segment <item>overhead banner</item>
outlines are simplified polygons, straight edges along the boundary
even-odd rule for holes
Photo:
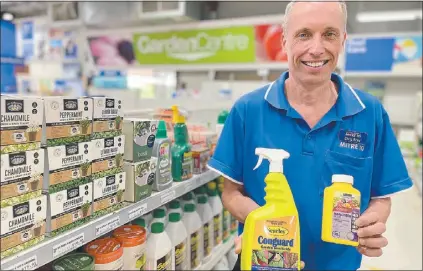
[[[212,64],[235,63],[278,62],[286,62],[286,55],[283,51],[281,42],[282,30],[280,25],[267,25],[243,26],[234,26],[176,31],[153,33],[137,33],[108,36],[89,37],[88,41],[93,58],[96,65],[105,67],[110,66],[155,65],[190,64]]]
[[[345,71],[350,72],[402,72],[408,69],[421,69],[422,65],[422,35],[417,35],[415,36],[389,37],[359,38],[355,38],[347,40],[346,51],[346,56]]]

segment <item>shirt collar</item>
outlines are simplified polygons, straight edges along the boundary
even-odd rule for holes
[[[349,84],[345,83],[339,75],[332,73],[331,80],[338,85],[339,96],[336,102],[337,115],[341,118],[354,115],[360,112],[365,109],[365,106],[356,92]],[[289,111],[291,107],[285,95],[284,86],[285,80],[290,76],[288,71],[282,74],[277,80],[269,84],[266,93],[264,97],[266,101],[274,107],[278,109]]]

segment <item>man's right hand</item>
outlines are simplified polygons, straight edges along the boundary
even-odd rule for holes
[[[242,243],[242,235],[238,236],[237,236],[234,241],[235,241],[235,252],[236,254],[240,254],[241,253]],[[300,266],[301,270],[304,269],[305,264],[302,260]]]

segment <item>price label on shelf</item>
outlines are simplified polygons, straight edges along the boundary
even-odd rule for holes
[[[116,228],[120,225],[120,217],[118,216],[105,222],[95,227],[95,233],[96,237],[97,237],[112,230]]]
[[[53,247],[53,258],[56,258],[74,250],[78,248],[84,244],[84,233],[81,233],[75,236],[69,236],[69,238],[62,242],[54,246]]]
[[[131,220],[135,219],[139,217],[147,212],[147,203],[142,204],[130,210],[128,213],[129,220]]]
[[[170,189],[172,190],[167,191],[163,194],[161,196],[161,204],[165,204],[174,199],[176,194],[176,193],[174,189]]]
[[[35,270],[38,266],[37,261],[37,257],[38,256],[34,255],[21,261],[12,266],[8,269],[6,270]]]

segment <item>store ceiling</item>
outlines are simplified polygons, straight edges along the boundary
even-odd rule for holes
[[[364,2],[347,2],[348,8],[348,33],[374,33],[383,32],[422,31],[422,20],[372,23],[361,23],[356,21],[356,14],[361,11],[390,11],[422,9],[422,3],[417,1],[377,2],[368,1]],[[94,26],[105,26],[109,27],[139,26],[140,22],[137,22],[135,8],[132,7],[138,3],[132,2],[117,1],[104,3],[96,2],[80,2],[79,5],[84,5],[84,21]],[[213,5],[216,10],[215,17],[219,19],[235,18],[273,14],[280,14],[284,12],[286,2],[278,1],[247,1],[243,2],[227,1],[217,1],[218,5]],[[47,15],[47,2],[35,2],[1,1],[1,11],[8,11],[14,13],[17,18]],[[210,6],[207,1],[203,1],[200,13],[204,19],[211,19]],[[87,13],[91,15],[89,19]]]

